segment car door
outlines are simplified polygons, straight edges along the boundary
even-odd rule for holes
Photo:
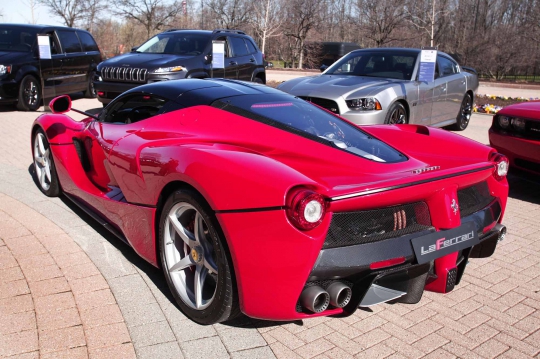
[[[441,55],[438,58],[439,65],[442,75],[445,79],[447,84],[446,105],[447,120],[454,120],[458,114],[466,89],[466,81],[463,75],[459,71],[459,67],[457,63],[448,57]]]
[[[234,60],[237,64],[238,68],[238,79],[245,81],[251,81],[251,77],[253,70],[254,58],[249,54],[247,46],[243,38],[235,36],[229,36],[230,41],[232,49]]]
[[[61,77],[63,63],[65,56],[61,51],[58,39],[54,31],[52,30],[45,30],[41,33],[49,36],[49,43],[51,51],[51,59],[40,59],[41,73],[44,83],[44,88],[43,99],[51,99],[57,96],[57,88],[60,95],[64,86],[64,81]]]
[[[431,125],[436,124],[443,121],[447,119],[448,115],[447,105],[446,101],[447,91],[447,84],[446,79],[441,73],[439,63],[437,60],[434,82],[432,83],[433,89],[432,102]]]
[[[86,55],[83,53],[80,41],[74,30],[66,29],[56,30],[64,56],[61,77],[65,85],[63,88],[63,93],[68,93],[80,91],[86,89],[87,81],[88,66],[85,60]]]
[[[106,192],[112,187],[119,187],[119,182],[124,182],[126,173],[136,173],[134,157],[136,153],[125,139],[141,131],[143,125],[141,121],[154,116],[160,114],[167,101],[157,96],[141,93],[131,93],[118,98],[104,109],[100,116],[98,121],[92,121],[87,127],[81,141],[88,162],[86,170],[89,178],[97,187]]]
[[[215,39],[218,41],[225,41],[225,54],[224,63],[225,69],[213,69],[212,77],[217,78],[238,79],[238,63],[233,55],[233,53],[230,41],[230,37],[226,36],[221,36]]]

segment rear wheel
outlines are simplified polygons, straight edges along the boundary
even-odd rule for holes
[[[60,187],[49,143],[43,130],[40,129],[36,131],[33,140],[33,146],[34,168],[39,189],[46,195],[50,197],[56,197],[60,195]]]
[[[22,80],[19,87],[19,92],[17,105],[17,109],[23,111],[36,111],[40,107],[41,101],[41,94],[40,83],[34,76],[30,75],[26,75]]]
[[[464,97],[458,114],[456,118],[456,123],[450,127],[452,130],[461,131],[465,130],[468,126],[472,113],[473,102],[471,96],[468,92]]]
[[[173,193],[166,201],[161,215],[159,233],[161,263],[169,287],[179,306],[188,317],[201,324],[211,324],[220,322],[230,319],[239,314],[239,309],[231,262],[225,245],[225,241],[216,218],[204,199],[198,194],[188,190],[180,190]]]
[[[404,124],[408,123],[407,112],[404,106],[399,102],[395,102],[395,103],[391,105],[387,113],[384,124]]]
[[[263,79],[259,77],[255,77],[253,80],[253,82],[260,84],[264,84],[263,80],[261,80]]]

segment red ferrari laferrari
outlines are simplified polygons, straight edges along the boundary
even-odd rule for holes
[[[142,258],[163,269],[168,285],[182,311],[196,322],[207,324],[228,320],[241,312],[251,317],[275,320],[292,320],[325,315],[343,316],[379,303],[417,303],[425,290],[448,293],[460,282],[469,259],[491,256],[506,231],[502,221],[508,193],[507,174],[508,159],[491,148],[443,130],[415,125],[387,125],[360,127],[303,100],[262,85],[223,80],[186,79],[144,85],[121,94],[99,114],[78,122],[63,114],[71,109],[71,99],[64,95],[51,101],[52,114],[41,115],[35,122],[31,132],[35,172],[41,191],[48,196],[65,195],[132,247]]]

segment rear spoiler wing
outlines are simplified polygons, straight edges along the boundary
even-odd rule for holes
[[[470,73],[477,75],[477,71],[474,68],[466,66],[461,66],[462,69]]]

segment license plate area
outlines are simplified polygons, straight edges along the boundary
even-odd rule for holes
[[[425,263],[451,253],[468,248],[477,244],[480,243],[474,222],[465,222],[459,227],[447,230],[431,233],[411,240],[412,246],[419,264]]]

